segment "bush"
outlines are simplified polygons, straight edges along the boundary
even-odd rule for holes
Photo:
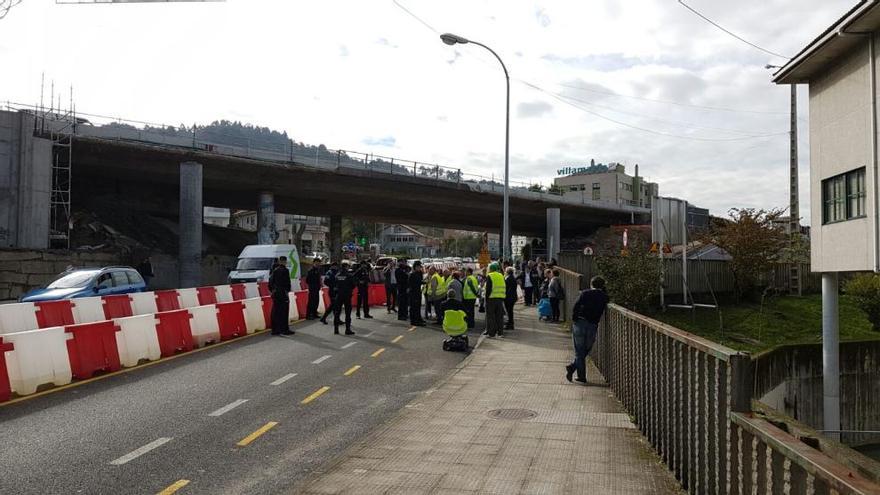
[[[856,303],[859,308],[866,313],[868,319],[871,323],[874,331],[880,332],[880,276],[873,274],[857,274],[845,284],[844,290]]]
[[[615,256],[600,256],[595,259],[599,273],[606,279],[609,297],[612,302],[641,313],[649,311],[659,293],[660,281],[660,260],[656,255],[652,255],[643,247],[631,247],[628,254]]]

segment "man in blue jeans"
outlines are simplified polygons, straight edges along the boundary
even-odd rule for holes
[[[572,334],[575,358],[571,363],[566,366],[566,379],[571,382],[574,374],[577,373],[576,381],[586,384],[586,358],[591,350],[596,338],[599,322],[606,308],[608,301],[608,297],[605,291],[605,280],[597,276],[590,281],[591,289],[582,291],[573,309],[572,320]]]

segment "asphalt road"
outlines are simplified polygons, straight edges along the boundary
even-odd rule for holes
[[[373,320],[353,320],[357,336],[332,335],[332,328],[313,321],[295,325],[295,337],[278,337],[262,334],[29,400],[0,407],[0,494],[129,494],[150,494],[177,487],[177,493],[279,493],[291,489],[305,476],[391,417],[416,396],[427,391],[466,356],[442,351],[443,332],[436,326],[413,328],[376,307]]]

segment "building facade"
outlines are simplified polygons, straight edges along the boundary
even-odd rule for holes
[[[652,198],[659,195],[659,188],[657,183],[646,182],[639,174],[639,168],[637,164],[634,169],[635,175],[631,176],[626,174],[624,165],[618,163],[605,166],[591,166],[575,173],[554,179],[554,185],[560,188],[564,196],[577,196],[587,201],[591,201],[650,208]],[[561,169],[565,171],[571,169]]]
[[[276,238],[275,243],[280,244],[293,244],[298,230],[302,230],[298,247],[303,255],[308,255],[315,253],[326,253],[329,243],[328,237],[329,233],[329,220],[324,217],[316,217],[275,213]],[[256,232],[258,227],[257,213],[253,211],[236,211],[231,214],[230,225],[234,227],[249,231]]]
[[[386,253],[403,254],[416,258],[437,256],[440,246],[440,241],[438,238],[429,236],[410,226],[399,224],[394,224],[383,227],[381,234],[381,240],[382,248]]]

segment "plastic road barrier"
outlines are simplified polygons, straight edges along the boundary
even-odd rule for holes
[[[161,351],[156,330],[156,318],[152,315],[139,315],[114,319],[114,323],[121,329],[116,334],[117,347],[121,364],[126,367],[136,366],[142,360],[155,360],[161,358]]]
[[[32,303],[16,303],[10,304],[0,305],[0,335],[24,331],[38,328],[36,313],[36,306]]]
[[[370,306],[375,306],[384,305],[386,301],[386,297],[385,288],[384,284],[370,284],[368,291],[368,301]]]
[[[289,295],[290,304],[289,305],[289,310],[288,314],[289,322],[293,322],[300,319],[300,315],[296,302],[296,296],[294,292],[290,292]],[[306,316],[303,312],[303,318]]]
[[[199,307],[200,306],[212,304],[217,304],[217,291],[215,287],[198,287],[197,290]]]
[[[238,300],[233,298],[232,290],[230,285],[221,285],[215,287],[216,295],[216,302],[221,303],[231,302],[234,300]]]
[[[105,319],[111,319],[129,317],[134,316],[131,297],[127,294],[117,295],[103,296],[103,310]]]
[[[162,291],[155,291],[156,304],[158,312],[164,312],[178,310],[182,308],[179,298],[178,292],[175,290],[166,290]]]
[[[308,295],[308,291],[295,291],[295,298],[291,298],[291,305],[295,304],[297,308],[298,314],[303,315],[307,315]]]
[[[192,316],[190,326],[192,338],[196,346],[201,347],[208,343],[218,342],[221,338],[220,328],[217,315],[217,309],[215,305],[211,304],[187,309]]]
[[[74,323],[80,324],[104,321],[107,319],[104,314],[103,302],[101,297],[85,297],[72,300]]]
[[[256,298],[260,297],[259,289],[256,283],[244,283],[245,289],[245,298],[247,299]]]
[[[193,350],[193,340],[190,322],[192,316],[188,310],[178,310],[174,311],[162,312],[155,314],[158,321],[156,329],[162,357],[168,357],[180,352],[187,352]]]
[[[247,328],[244,315],[244,304],[240,300],[226,303],[220,303],[216,305],[217,311],[217,320],[219,324],[221,340],[228,340],[247,334]]]
[[[247,288],[245,284],[233,284],[229,286],[232,298],[232,300],[244,300],[249,298],[247,292]]]
[[[74,336],[66,342],[70,361],[71,370],[74,377],[80,379],[90,378],[98,371],[116,371],[122,368],[116,341],[116,333],[120,330],[113,321],[103,321],[101,322],[66,326],[64,331]]]
[[[75,324],[73,313],[72,300],[60,300],[52,301],[38,302],[34,303],[37,309],[36,315],[38,328],[46,328],[58,326],[65,326]]]
[[[6,363],[5,352],[14,350],[14,345],[11,343],[4,343],[2,337],[0,337],[0,402],[9,400],[11,395],[11,388]]]
[[[323,315],[327,308],[331,307],[331,303],[329,293],[329,288],[324,287],[321,291],[321,296],[319,299],[319,309],[318,307],[319,314]]]
[[[272,296],[269,290],[268,282],[258,282],[258,287],[259,295],[262,297]]]
[[[51,383],[57,386],[64,385],[71,382],[72,378],[70,362],[66,344],[71,335],[66,333],[64,327],[44,328],[7,334],[3,336],[3,340],[14,345],[14,350],[5,352],[11,390],[20,395],[27,395],[35,393],[40,385]]]
[[[267,321],[263,312],[263,301],[259,298],[249,298],[242,301],[244,308],[245,321],[247,328],[247,333],[252,333],[259,330],[263,330],[269,328],[269,322]]]
[[[142,292],[140,293],[133,293],[129,295],[131,301],[132,311],[133,315],[140,315],[153,314],[158,312],[155,294],[152,292]]]
[[[198,290],[195,288],[186,288],[176,290],[180,305],[178,309],[185,309],[195,307],[202,305],[199,301]]]
[[[264,317],[266,324],[266,328],[271,328],[271,314],[273,306],[273,302],[271,297],[261,297],[262,306]]]

